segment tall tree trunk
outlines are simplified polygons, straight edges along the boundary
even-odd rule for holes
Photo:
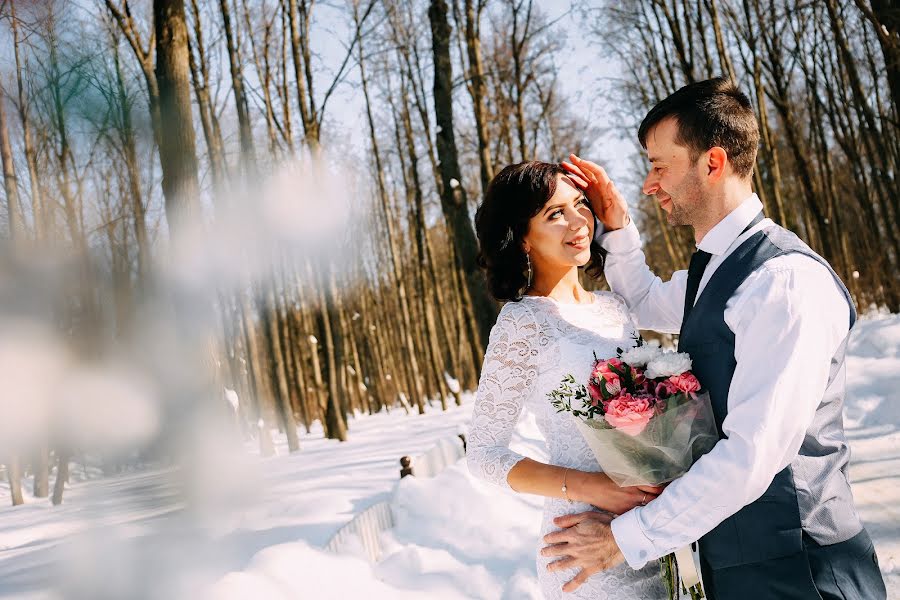
[[[9,457],[6,466],[8,483],[10,488],[11,500],[12,505],[15,506],[23,504],[24,500],[22,492],[21,477],[21,471],[20,462],[18,456],[14,454]]]
[[[417,354],[412,336],[411,311],[405,283],[402,276],[402,268],[397,239],[398,234],[390,208],[384,178],[380,152],[375,131],[375,123],[368,91],[368,81],[366,75],[363,47],[359,33],[360,29],[359,22],[358,7],[354,6],[354,14],[357,24],[358,59],[363,93],[366,105],[367,119],[376,167],[376,178],[379,198],[384,216],[387,230],[387,241],[392,267],[394,284],[396,288],[400,304],[400,310],[402,314],[404,343],[413,378],[415,401],[420,413],[424,412],[423,401],[425,397]]]
[[[291,311],[287,288],[287,272],[283,269],[279,269],[282,282],[282,292],[276,295],[280,341],[284,356],[284,362],[288,386],[290,406],[294,415],[299,414],[308,434],[310,423],[307,408],[303,397],[304,393],[304,384],[302,378],[302,370],[298,370],[299,361],[296,356],[299,351],[299,343],[293,338],[291,328]]]
[[[1,83],[0,85],[0,157],[2,164],[4,183],[4,189],[6,194],[8,221],[10,239],[14,245],[19,238],[24,236],[24,222],[20,207],[18,191],[18,184],[14,165],[7,121],[6,104],[6,94]]]
[[[277,385],[277,405],[288,443],[289,452],[294,452],[300,449],[299,441],[296,424],[291,403],[291,396],[288,384],[286,366],[286,353],[283,347],[279,329],[277,308],[275,299],[274,282],[263,283],[264,289],[262,293],[264,304],[264,320],[271,358],[271,367],[274,372],[274,379]]]
[[[484,70],[480,37],[480,20],[484,4],[483,0],[465,0],[465,37],[469,66],[470,92],[472,100],[478,148],[482,194],[484,194],[493,175],[493,168],[491,155],[488,143],[488,135],[486,121]]]
[[[209,87],[209,75],[207,59],[199,8],[196,0],[191,0],[191,7],[194,24],[194,39],[190,45],[188,53],[192,84],[197,101],[200,119],[206,145],[214,189],[218,192],[223,188],[226,172],[223,144],[220,126],[213,107]],[[196,49],[197,59],[194,58],[194,49]]]
[[[33,487],[33,495],[38,498],[45,498],[49,496],[49,447],[46,441],[39,441],[37,450],[34,455],[32,470],[34,474]]]
[[[83,224],[82,199],[81,195],[72,191],[71,176],[77,176],[75,162],[70,141],[68,120],[69,112],[65,105],[63,82],[65,75],[59,61],[58,42],[56,35],[56,16],[52,11],[46,23],[49,49],[49,76],[47,85],[51,100],[50,105],[51,110],[50,123],[58,143],[54,151],[58,166],[55,174],[60,195],[62,199],[66,225],[74,248],[81,256],[85,253],[87,246]]]
[[[815,233],[822,244],[820,249],[826,257],[832,257],[831,237],[828,232],[824,214],[819,204],[819,190],[816,189],[813,174],[813,169],[803,145],[795,111],[789,89],[790,77],[784,70],[782,41],[774,31],[761,28],[766,35],[762,40],[768,55],[771,77],[770,86],[766,89],[781,119],[781,124],[794,160],[806,204],[814,218]],[[765,22],[761,14],[761,7],[756,5],[757,22]]]
[[[148,95],[148,103],[155,144],[159,146],[161,142],[161,131],[163,126],[160,101],[160,92],[157,72],[154,65],[154,56],[160,33],[157,29],[145,46],[136,28],[127,0],[125,0],[124,9],[120,9],[112,0],[104,0],[108,10],[112,15],[132,48],[134,54],[140,65],[147,89]],[[154,7],[154,17],[155,27],[159,27],[157,15],[155,2]],[[183,15],[183,0],[179,0],[181,5]]]
[[[30,100],[26,95],[22,61],[20,53],[20,43],[17,18],[15,12],[15,2],[9,2],[11,14],[10,22],[13,35],[13,42],[16,71],[17,93],[17,102],[23,137],[24,150],[29,176],[29,181],[34,229],[34,237],[39,240],[44,238],[46,234],[46,224],[44,218],[44,210],[41,191],[41,186],[38,175],[37,156],[32,135],[29,111]]]
[[[271,39],[273,27],[271,21],[265,21],[264,26],[262,49],[261,52],[253,34],[250,10],[247,0],[242,0],[244,21],[248,31],[250,40],[251,50],[256,71],[262,90],[265,109],[265,115],[269,144],[270,156],[277,161],[279,148],[277,131],[280,127],[277,122],[271,91],[273,79],[270,58]]]
[[[452,64],[450,58],[450,30],[447,18],[447,6],[445,0],[431,0],[429,11],[434,59],[434,98],[436,119],[439,129],[437,135],[437,147],[443,188],[441,196],[442,207],[456,252],[457,266],[464,278],[477,320],[476,343],[479,347],[484,348],[497,315],[497,305],[490,296],[477,263],[477,244],[464,188],[460,183],[462,178],[455,140],[452,109]]]
[[[709,10],[714,33],[716,47],[722,69],[732,81],[736,81],[736,77],[734,67],[729,54],[726,49],[717,6],[717,0],[707,0],[707,5]],[[712,76],[712,73],[707,74]]]
[[[425,217],[424,199],[418,172],[418,159],[416,153],[409,107],[405,94],[401,93],[402,119],[406,147],[409,154],[410,164],[410,180],[415,220],[412,228],[416,232],[417,252],[419,259],[418,279],[421,283],[418,292],[425,318],[426,336],[429,344],[432,361],[431,369],[437,374],[442,398],[442,404],[444,408],[443,392],[445,389],[453,393],[456,403],[461,405],[461,399],[458,388],[450,390],[444,378],[446,361],[440,361],[441,353],[438,339],[439,335],[434,314],[436,309],[427,290],[440,287],[433,275],[435,270],[428,235],[428,229]],[[456,360],[451,363],[456,367]],[[437,304],[438,310],[442,304]],[[456,355],[455,351],[450,355]]]
[[[304,349],[308,343],[307,338],[303,335],[300,325],[301,318],[297,310],[288,308],[288,339],[291,345],[293,364],[293,369],[298,388],[301,418],[308,434],[312,422],[315,418],[318,395],[316,390],[310,387],[307,378],[305,364],[306,360]]]
[[[846,27],[835,0],[827,0],[826,5],[833,35],[839,51],[838,56],[846,72],[849,82],[849,86],[853,93],[854,107],[859,114],[861,134],[865,145],[869,150],[869,162],[872,163],[875,184],[879,189],[879,199],[885,210],[888,222],[896,222],[900,207],[895,188],[895,179],[890,176],[893,165],[889,164],[891,153],[885,146],[883,132],[879,129],[876,116],[869,103],[869,93],[865,90],[844,32]],[[900,254],[900,244],[894,242],[895,253]]]
[[[245,176],[251,176],[255,174],[255,166],[256,162],[248,102],[245,94],[239,49],[231,21],[231,12],[228,0],[219,0],[219,6],[222,17],[225,34],[232,84],[232,90],[234,95],[239,128],[239,134],[241,153],[241,162]]]
[[[289,31],[288,19],[283,2],[281,8],[281,44],[279,60],[280,64],[280,75],[281,79],[278,86],[278,90],[282,111],[283,133],[285,142],[289,153],[293,153],[294,149],[293,142],[293,130],[290,106],[290,100],[288,66],[289,62],[288,57],[288,36],[287,32]]]
[[[166,214],[170,229],[177,232],[185,221],[199,221],[200,214],[199,193],[197,176],[198,170],[190,95],[190,85],[187,30],[183,0],[154,0],[153,9],[156,39],[156,64],[155,73],[158,84],[161,125],[159,144],[159,155],[162,174],[162,186],[165,199]]]
[[[65,486],[68,482],[69,476],[69,462],[71,454],[67,449],[58,449],[58,455],[57,472],[51,502],[55,507],[62,503]]]
[[[742,9],[746,27],[746,43],[752,59],[752,66],[745,61],[745,69],[753,74],[753,88],[756,98],[761,141],[761,148],[758,154],[755,172],[760,190],[764,189],[764,184],[768,182],[771,193],[765,195],[774,199],[775,211],[767,214],[787,229],[794,227],[793,220],[788,217],[785,207],[781,190],[782,183],[781,168],[778,150],[769,122],[769,116],[765,91],[762,79],[762,59],[758,45],[757,25],[753,22],[749,0],[742,0]],[[764,180],[761,166],[765,168],[769,180]]]
[[[308,67],[306,62],[309,58],[309,53],[307,37],[308,31],[308,24],[305,18],[307,14],[306,0],[286,0],[288,8],[288,17],[290,33],[290,43],[298,105],[306,143],[314,151],[318,149],[319,143],[319,133],[317,125],[317,117],[315,113],[315,104],[309,100],[313,98],[311,89],[308,89],[306,75]]]
[[[866,7],[866,0],[855,0],[857,5],[872,22],[875,27],[884,58],[885,73],[891,93],[894,109],[894,129],[900,129],[900,11],[897,7],[896,0],[868,0],[872,8]]]
[[[693,83],[696,79],[693,54],[689,45],[691,41],[691,37],[683,32],[677,13],[677,3],[675,6],[675,12],[671,11],[664,0],[654,0],[654,10],[657,6],[661,8],[669,28],[672,38],[673,47],[682,73],[687,83]]]
[[[401,164],[408,175],[404,176],[404,183],[406,190],[406,204],[411,207],[408,217],[408,231],[415,232],[415,260],[409,269],[409,278],[415,287],[415,296],[419,301],[416,305],[417,312],[415,321],[420,327],[417,337],[423,340],[426,346],[426,363],[429,367],[424,374],[429,380],[429,397],[434,393],[439,393],[441,400],[442,408],[446,409],[446,397],[450,391],[443,375],[446,370],[446,362],[439,344],[439,334],[436,324],[431,294],[427,292],[436,284],[430,276],[433,270],[429,248],[427,223],[424,217],[423,194],[418,172],[418,158],[416,153],[408,101],[405,94],[401,92],[400,97],[401,107],[400,114],[395,127],[396,146],[406,150],[409,161],[408,165],[401,159]],[[403,134],[399,133],[401,122]]]
[[[438,194],[442,193],[443,186],[435,150],[429,111],[426,86],[417,44],[409,44],[405,42],[411,36],[410,27],[415,26],[411,23],[416,18],[408,8],[406,15],[397,9],[404,6],[413,6],[408,3],[387,2],[386,6],[391,25],[391,38],[401,64],[401,72],[405,69],[408,79],[412,82],[413,100],[424,131],[422,132],[429,162]]]
[[[768,167],[771,173],[771,186],[776,212],[773,216],[777,219],[778,223],[785,227],[790,227],[792,223],[786,212],[781,191],[781,185],[782,177],[777,145],[773,144],[771,131],[769,123],[766,94],[761,81],[761,71],[756,71],[754,77],[755,82],[762,144],[764,155],[768,160]]]
[[[131,112],[131,101],[127,96],[117,48],[113,56],[116,75],[116,86],[120,116],[120,134],[126,166],[130,205],[132,211],[133,227],[138,249],[137,256],[137,269],[139,281],[146,281],[151,261],[149,239],[147,231],[145,210],[141,185],[141,175],[138,163],[136,143]]]
[[[328,398],[325,410],[325,428],[327,437],[343,441],[347,440],[347,427],[342,408],[342,390],[339,384],[339,371],[342,367],[343,361],[343,342],[335,333],[335,328],[339,322],[339,298],[334,277],[334,266],[327,264],[322,267],[318,286],[321,311],[321,326],[323,333],[324,350],[326,358],[328,371]]]
[[[259,326],[251,320],[254,313],[248,292],[238,291],[239,299],[237,306],[241,321],[247,350],[248,369],[252,379],[254,400],[259,409],[259,417],[263,422],[263,430],[261,434],[268,432],[268,427],[271,423],[272,414],[277,411],[273,410],[274,394],[270,388],[270,380],[264,369],[264,359],[261,346]],[[266,440],[262,437],[259,443],[263,444]],[[267,450],[262,446],[260,450]]]
[[[515,119],[520,161],[525,161],[533,158],[527,150],[524,109],[524,96],[527,85],[523,72],[532,14],[532,0],[528,0],[524,25],[524,30],[519,38],[519,12],[523,5],[519,2],[511,2],[512,16],[512,26],[510,43],[513,65],[513,82],[515,113]]]

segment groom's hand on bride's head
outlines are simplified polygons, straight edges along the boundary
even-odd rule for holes
[[[584,191],[591,204],[593,211],[608,231],[624,228],[630,221],[627,204],[603,168],[593,162],[584,160],[570,153],[570,162],[562,161],[562,165],[569,175],[570,179]]]
[[[572,592],[583,584],[590,576],[621,564],[624,560],[612,534],[610,526],[613,516],[606,513],[591,511],[555,518],[554,523],[563,529],[546,535],[543,539],[548,545],[541,550],[542,556],[559,558],[555,561],[550,563],[547,568],[551,571],[566,569],[579,569],[578,574],[561,588],[566,592]]]

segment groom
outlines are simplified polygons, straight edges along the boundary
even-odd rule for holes
[[[585,191],[607,231],[598,239],[608,252],[605,273],[611,288],[625,298],[639,328],[679,333],[679,350],[691,354],[694,372],[709,391],[720,435],[719,443],[653,501],[615,518],[596,512],[564,516],[555,521],[563,530],[547,535],[543,555],[561,557],[550,569],[580,567],[581,573],[562,589],[572,591],[591,575],[626,560],[635,569],[699,539],[702,576],[708,597],[717,600],[885,599],[886,593],[871,540],[855,509],[847,472],[849,453],[841,418],[845,392],[845,350],[856,313],[849,293],[831,267],[796,236],[762,216],[762,204],[750,187],[759,136],[755,115],[747,97],[726,79],[719,78],[687,85],[656,105],[642,122],[638,135],[652,165],[642,190],[655,198],[673,226],[692,226],[697,246],[688,271],[677,271],[668,282],[656,277],[646,264],[638,231],[627,215],[627,205],[601,167],[573,156],[566,168]]]

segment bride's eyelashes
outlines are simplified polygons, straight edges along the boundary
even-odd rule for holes
[[[588,207],[591,212],[594,213],[589,202],[586,197],[582,196],[575,204],[576,207],[582,204]],[[549,214],[548,220],[553,220],[557,218],[562,215],[562,208],[556,210]]]

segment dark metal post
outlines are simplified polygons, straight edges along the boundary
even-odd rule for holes
[[[411,458],[408,456],[403,456],[400,460],[401,467],[400,474],[400,479],[408,475],[414,475],[413,469],[411,465]]]

